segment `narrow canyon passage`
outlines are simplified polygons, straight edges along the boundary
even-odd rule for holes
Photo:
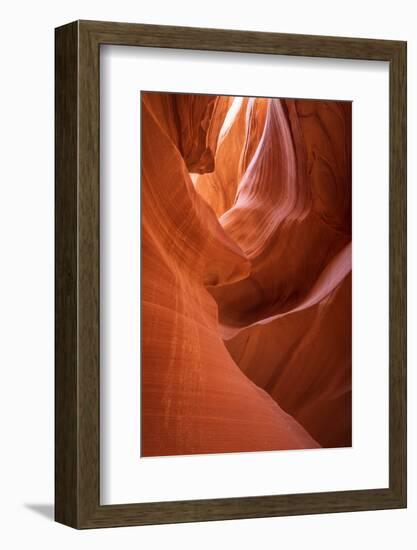
[[[276,99],[148,92],[141,94],[142,218],[142,415],[141,455],[149,456],[340,447],[351,446],[351,102]]]

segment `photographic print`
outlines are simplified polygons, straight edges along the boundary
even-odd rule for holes
[[[352,168],[352,103],[348,101],[251,97],[155,92],[141,92],[141,219],[141,366],[141,457],[346,447],[352,446],[352,296]]]

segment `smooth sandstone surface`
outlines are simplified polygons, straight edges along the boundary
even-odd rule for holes
[[[142,367],[141,455],[148,456],[339,447],[351,445],[351,104],[347,102],[254,98],[142,92],[142,282]]]

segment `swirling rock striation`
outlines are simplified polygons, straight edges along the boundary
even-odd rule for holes
[[[142,92],[142,424],[141,455],[149,456],[351,446],[351,104],[346,102],[267,99]]]

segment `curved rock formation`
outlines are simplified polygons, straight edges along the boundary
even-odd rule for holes
[[[186,94],[142,93],[142,428],[141,455],[146,456],[312,448],[322,446],[349,446],[351,442],[351,166],[351,103],[343,102],[246,98]]]

